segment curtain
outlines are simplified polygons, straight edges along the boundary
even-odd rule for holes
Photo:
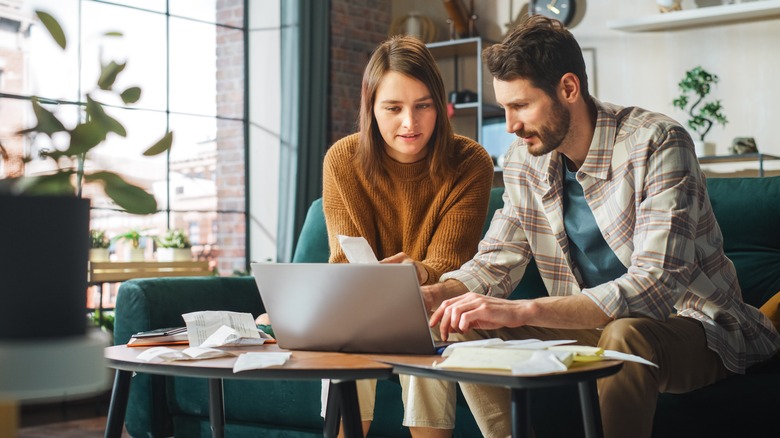
[[[329,0],[286,0],[281,2],[281,88],[281,137],[279,219],[277,261],[289,262],[292,258],[297,239],[310,204],[322,194],[322,162],[327,146],[326,132],[328,87],[329,40],[328,36]]]

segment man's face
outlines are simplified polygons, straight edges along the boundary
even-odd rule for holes
[[[569,110],[557,98],[553,99],[541,89],[533,86],[530,81],[523,79],[517,79],[509,81],[502,81],[494,78],[493,82],[497,103],[504,108],[507,122],[507,131],[514,133],[524,140],[530,154],[540,156],[548,153],[556,149],[565,141],[570,130],[571,115]]]
[[[390,157],[402,163],[411,163],[424,159],[428,152],[428,144],[436,125],[437,113],[430,92],[425,84],[418,80],[394,71],[390,71],[384,75],[379,84],[375,95],[374,114],[379,130],[385,142],[385,150]]]

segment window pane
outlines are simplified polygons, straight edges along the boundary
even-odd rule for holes
[[[170,37],[171,50],[170,55],[170,69],[171,79],[170,83],[171,97],[170,103],[171,111],[190,114],[217,115],[216,100],[216,77],[217,73],[216,36],[215,26],[182,19],[170,18],[170,24],[171,28]]]
[[[245,93],[244,88],[245,73],[244,68],[245,63],[244,56],[244,31],[236,30],[221,27],[216,28],[218,45],[216,67],[217,65],[217,114],[222,117],[237,118],[243,118],[244,105],[243,105]]]
[[[184,17],[212,23],[216,23],[216,0],[169,0],[170,15]]]
[[[219,119],[217,123],[217,154],[216,177],[218,204],[218,209],[222,211],[232,211],[245,212],[245,183],[244,172],[245,160],[244,147],[243,124],[238,121],[225,120]]]
[[[115,88],[120,91],[130,86],[141,86],[142,94],[136,106],[144,108],[164,110],[166,106],[166,28],[164,15],[99,3],[85,2],[83,6],[83,17],[82,49],[83,57],[81,78],[84,84],[84,93],[94,89],[100,73],[99,66],[112,60],[119,62],[127,62],[127,66],[120,74],[115,84]],[[122,32],[122,38],[104,36],[105,32]]]
[[[245,215],[233,213],[221,213],[217,215],[217,220],[213,226],[212,232],[217,235],[217,239],[215,250],[218,255],[218,262],[217,267],[220,275],[225,276],[231,275],[236,271],[246,271],[245,250]]]
[[[142,9],[164,13],[166,0],[111,0],[112,3],[126,5]]]
[[[217,212],[199,212],[189,211],[187,212],[172,212],[171,217],[171,229],[182,229],[191,241],[192,247],[193,258],[197,260],[205,260],[210,262],[210,267],[214,268],[217,264],[218,255],[216,249],[217,236],[216,233]]]
[[[106,231],[107,238],[113,239],[109,249],[111,261],[126,261],[125,251],[132,246],[126,239],[117,239],[117,236],[132,230],[138,231],[144,236],[140,241],[140,246],[144,251],[144,260],[154,260],[154,245],[153,236],[161,235],[166,229],[166,215],[162,213],[147,215],[134,215],[117,211],[93,208],[91,212],[90,228]]]
[[[21,28],[18,36],[22,42],[2,57],[7,65],[0,68],[7,70],[10,79],[21,82],[13,85],[15,91],[3,90],[15,94],[35,95],[52,99],[61,99],[75,102],[78,98],[78,0],[63,0],[55,2],[43,0],[26,0],[20,12],[19,21]],[[56,44],[46,29],[35,17],[34,10],[40,10],[50,14],[57,20],[65,34],[67,46],[64,51]],[[25,38],[26,25],[30,25],[29,38]]]
[[[171,115],[171,128],[174,133],[174,141],[170,154],[171,208],[175,210],[208,210],[213,211],[217,210],[216,175],[216,119],[208,117],[203,117],[176,115]]]

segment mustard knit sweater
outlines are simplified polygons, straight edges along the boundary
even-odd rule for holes
[[[328,151],[324,160],[323,179],[323,205],[329,240],[331,263],[342,263],[347,261],[338,241],[338,235],[361,236],[367,240],[379,260],[403,252],[413,259],[422,263],[428,272],[427,284],[435,283],[442,274],[458,268],[476,253],[486,215],[493,175],[493,162],[483,147],[471,139],[455,135],[458,169],[437,187],[430,178],[426,160],[408,164],[400,163],[385,156],[384,164],[388,175],[368,180],[356,157],[359,135],[353,134],[336,142]]]

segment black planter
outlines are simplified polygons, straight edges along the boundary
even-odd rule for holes
[[[0,340],[17,340],[64,337],[85,335],[86,330],[86,288],[89,241],[89,200],[63,196],[14,196],[0,195]]]

